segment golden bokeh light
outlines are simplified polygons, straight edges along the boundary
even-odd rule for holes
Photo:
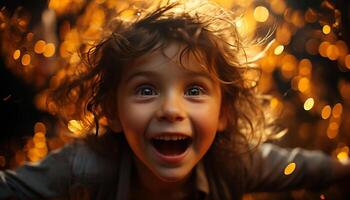
[[[339,52],[339,56],[342,57],[346,56],[347,52],[348,54],[348,49],[347,45],[344,41],[340,40],[338,40],[335,44]]]
[[[339,81],[339,86],[338,84],[339,91],[341,95],[344,99],[349,101],[350,99],[350,82],[344,80],[340,80],[342,81]]]
[[[316,12],[316,11],[310,8],[305,12],[305,21],[309,23],[313,23],[317,21],[318,17],[318,16]]]
[[[34,144],[40,142],[45,142],[46,141],[46,137],[44,133],[42,132],[36,132],[34,135],[33,140]]]
[[[29,42],[33,40],[34,36],[35,35],[31,32],[29,32],[26,36],[27,41],[29,41]]]
[[[282,53],[284,49],[284,46],[282,45],[278,45],[274,50],[274,54],[277,55],[283,54]]]
[[[13,55],[13,59],[16,60],[20,57],[21,53],[22,52],[18,49],[14,51]]]
[[[31,56],[28,54],[24,54],[22,57],[21,62],[23,66],[28,66],[31,62]]]
[[[310,60],[308,59],[302,59],[299,63],[299,75],[304,76],[309,76],[311,74],[312,70],[312,64]]]
[[[286,2],[283,0],[270,0],[270,3],[271,9],[274,13],[279,14],[283,14],[284,10],[285,12],[287,5],[286,7]]]
[[[46,42],[43,40],[39,40],[35,43],[34,48],[34,52],[38,54],[42,54],[45,50],[45,48]]]
[[[327,35],[328,34],[331,32],[331,27],[328,25],[324,25],[322,28],[322,32]]]
[[[284,55],[281,61],[280,60],[282,67],[281,65],[282,74],[285,79],[290,79],[297,74],[297,65],[298,63],[296,57],[290,54],[285,54],[287,55]]]
[[[337,60],[339,56],[340,53],[338,47],[335,45],[329,45],[327,48],[326,53],[327,57],[331,60]]]
[[[301,11],[297,10],[295,10],[294,12],[293,10],[291,17],[291,21],[293,25],[299,28],[303,27],[305,24],[304,17]]]
[[[339,128],[339,124],[337,122],[333,121],[334,122],[330,122],[328,127],[327,130],[327,136],[329,139],[333,139],[337,137]]]
[[[263,6],[257,6],[254,10],[253,16],[254,14],[254,19],[259,22],[264,22],[268,19],[269,15],[269,12],[267,8]]]
[[[330,105],[327,105],[322,108],[321,115],[322,119],[328,119],[330,117],[331,113],[332,110]]]
[[[47,45],[46,43],[43,54],[45,57],[50,57],[54,55],[55,53],[55,45],[52,43],[48,43]]]
[[[338,118],[341,116],[343,109],[343,107],[341,103],[338,103],[333,107],[332,112],[333,117]]]
[[[321,56],[323,57],[327,57],[327,50],[330,45],[331,44],[327,41],[323,41],[319,46],[319,49],[318,49]]]
[[[307,93],[310,89],[310,80],[308,78],[304,77],[303,77],[299,79],[298,84],[298,90],[303,93]]]
[[[314,99],[312,98],[308,98],[304,103],[304,110],[308,111],[312,109],[314,105]]]
[[[345,64],[346,68],[350,69],[350,55],[346,55],[345,60]]]
[[[290,163],[285,167],[284,171],[284,175],[290,175],[291,174],[295,171],[296,167],[296,163],[292,162]]]
[[[341,162],[344,163],[348,162],[349,158],[348,152],[342,151],[343,152],[339,152],[337,155],[337,159]]]

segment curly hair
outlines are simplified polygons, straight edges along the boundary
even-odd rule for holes
[[[232,166],[236,166],[237,172],[242,171],[237,163],[241,160],[241,152],[249,152],[251,148],[267,138],[273,131],[271,118],[263,103],[263,99],[252,85],[250,80],[244,75],[250,70],[258,70],[250,64],[250,57],[245,50],[251,43],[243,40],[239,34],[234,22],[235,14],[212,3],[208,2],[192,6],[187,4],[183,5],[178,3],[168,3],[145,9],[137,8],[134,15],[124,19],[121,13],[111,20],[106,29],[106,36],[86,53],[82,54],[83,62],[80,66],[84,67],[78,77],[70,77],[51,93],[51,99],[59,108],[73,103],[77,108],[69,115],[81,118],[82,120],[87,119],[86,113],[93,113],[95,121],[87,120],[90,128],[95,127],[98,134],[99,120],[104,116],[111,120],[114,116],[116,93],[116,89],[121,78],[123,70],[139,57],[158,50],[164,50],[170,43],[175,42],[186,45],[180,53],[180,60],[185,56],[193,56],[210,72],[213,77],[220,81],[222,93],[222,112],[227,118],[227,128],[221,134],[217,134],[214,143],[205,157],[206,168],[210,169],[213,179],[227,178],[220,171],[228,165],[232,171]],[[242,181],[237,181],[237,188],[242,187]],[[216,198],[220,198],[220,192],[216,192]],[[211,184],[211,187],[219,187],[218,184]],[[223,165],[223,162],[233,163]],[[233,179],[238,177],[229,177]]]

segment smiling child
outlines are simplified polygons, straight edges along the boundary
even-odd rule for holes
[[[93,113],[96,121],[94,125],[95,135],[88,135],[83,139],[79,139],[50,154],[43,160],[37,163],[28,163],[13,171],[0,172],[0,198],[8,198],[14,196],[22,199],[61,198],[68,199],[206,199],[240,199],[245,192],[264,191],[277,191],[302,187],[311,188],[321,188],[341,179],[349,178],[350,165],[344,165],[319,152],[313,152],[300,149],[285,150],[270,144],[260,144],[274,132],[261,98],[255,89],[247,86],[243,73],[249,68],[244,50],[246,46],[241,40],[233,21],[233,14],[212,3],[205,2],[193,6],[169,3],[151,10],[138,10],[133,19],[123,20],[121,16],[111,21],[108,34],[84,56],[88,68],[78,77],[71,77],[52,93],[52,99],[58,107],[73,103],[77,108],[72,116],[82,116],[82,121],[87,112]],[[295,162],[297,167],[293,173],[287,176],[283,174],[284,168],[291,162]],[[100,131],[98,122],[103,116],[107,118],[108,124],[105,131]]]

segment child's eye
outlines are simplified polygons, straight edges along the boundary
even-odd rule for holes
[[[141,86],[137,88],[136,93],[137,95],[142,96],[153,96],[158,95],[158,93],[155,89],[154,87],[147,85],[143,86]]]
[[[202,87],[198,86],[192,86],[186,89],[188,90],[185,91],[185,95],[188,96],[197,96],[202,95],[206,92],[205,91]]]

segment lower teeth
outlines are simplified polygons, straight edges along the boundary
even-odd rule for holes
[[[167,141],[163,140],[152,139],[152,143],[155,148],[159,152],[164,155],[179,155],[186,151],[190,143],[190,140],[188,139],[176,140],[171,140]]]

